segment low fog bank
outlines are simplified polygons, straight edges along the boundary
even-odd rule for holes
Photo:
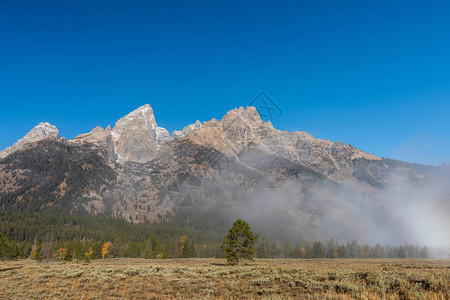
[[[426,246],[430,248],[433,257],[447,257],[450,244],[450,184],[450,178],[441,178],[442,173],[428,174],[427,178],[413,181],[397,173],[391,175],[381,189],[356,181],[336,183],[325,180],[319,180],[313,183],[290,178],[274,188],[260,187],[252,188],[234,197],[232,201],[232,218],[244,218],[260,233],[281,240],[285,239],[296,240],[325,240],[333,238],[341,242],[354,240],[368,245],[383,244],[398,246],[405,244]]]

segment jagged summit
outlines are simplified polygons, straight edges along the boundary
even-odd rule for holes
[[[277,155],[289,159],[304,160],[322,165],[331,162],[330,167],[337,167],[349,159],[364,158],[372,160],[380,159],[374,155],[366,153],[346,144],[318,139],[305,132],[291,132],[278,130],[273,127],[270,121],[266,122],[262,119],[256,108],[251,106],[232,109],[226,113],[220,121],[216,119],[203,123],[198,121],[185,127],[180,131],[173,131],[172,138],[166,128],[158,127],[152,108],[148,103],[129,113],[117,121],[113,129],[109,126],[105,129],[97,127],[88,133],[78,135],[70,142],[79,143],[89,143],[107,149],[111,159],[120,163],[124,163],[128,161],[144,163],[150,161],[156,157],[161,146],[170,140],[188,138],[199,144],[214,148],[225,153],[231,153],[235,156],[251,146],[259,151],[273,155]],[[59,137],[59,131],[49,123],[41,123],[14,145],[0,152],[0,159],[19,149],[25,144],[50,137]]]
[[[41,122],[36,126],[26,135],[22,139],[22,140],[27,141],[34,141],[51,137],[52,138],[58,138],[60,137],[59,132],[57,128],[51,124],[47,122]]]
[[[244,123],[249,125],[253,124],[258,126],[261,125],[266,124],[271,127],[273,127],[270,121],[264,122],[257,111],[255,107],[249,106],[244,109],[243,107],[233,109],[227,112],[220,121],[215,118],[203,124],[198,120],[193,124],[188,125],[181,130],[177,130],[173,131],[172,135],[172,139],[182,138],[188,135],[192,132],[201,128],[205,125],[209,127],[219,124],[219,122],[222,124],[224,129],[227,129],[227,125],[233,123],[239,119]]]
[[[50,138],[58,138],[60,137],[58,129],[54,126],[47,122],[41,122],[30,131],[22,138],[18,140],[15,144],[7,148],[0,152],[0,158],[3,158],[12,153],[23,148],[27,144]]]
[[[190,124],[182,129],[181,131],[176,131],[178,130],[173,131],[172,135],[172,139],[181,138],[185,136],[186,136],[193,131],[198,129],[202,127],[202,123],[198,120],[193,124]]]
[[[261,119],[261,118],[255,106],[248,106],[246,108],[242,107],[231,109],[231,110],[227,112],[226,116],[235,115],[246,116],[250,117],[251,116],[257,119]]]
[[[106,149],[110,156],[113,160],[117,160],[117,156],[114,149],[114,145],[111,134],[111,127],[108,125],[106,129],[101,128],[103,127],[98,126],[93,129],[88,133],[80,134],[70,141],[79,144],[86,143],[90,143],[102,148]]]
[[[112,131],[113,136],[117,136],[121,134],[131,123],[135,122],[142,122],[138,125],[144,126],[150,129],[156,130],[157,125],[154,117],[153,110],[149,104],[145,104],[145,105],[138,108],[128,114],[117,121]],[[137,125],[139,124],[134,124]]]
[[[372,154],[362,151],[344,143],[318,139],[303,131],[292,132],[275,129],[270,121],[266,122],[262,119],[255,107],[240,108],[229,111],[220,121],[214,119],[204,123],[202,127],[186,136],[195,143],[216,149],[235,159],[245,163],[242,159],[247,160],[249,156],[248,153],[262,153],[276,157],[281,157],[316,169],[322,173],[338,180],[346,177],[345,169],[354,159],[380,160],[380,158]],[[264,163],[264,161],[258,161],[255,163]]]
[[[145,163],[154,158],[160,146],[170,139],[170,133],[164,128],[158,127],[155,118],[152,107],[148,103],[129,113],[125,116],[118,120],[112,130],[109,125],[106,129],[99,127],[95,128],[89,133],[79,135],[71,141],[76,143],[85,142],[101,146],[106,147],[111,156],[119,163],[123,163],[128,161]]]
[[[261,118],[261,117],[256,108],[252,106],[249,106],[245,108],[242,107],[233,109],[227,112],[227,113],[222,119],[220,122],[225,123],[232,121],[231,122],[237,118],[239,118],[249,125],[259,126],[267,123]]]
[[[166,129],[157,126],[152,107],[148,104],[145,105],[138,108],[117,121],[111,132],[114,145],[114,149],[118,157],[119,162],[127,161],[146,162],[152,159],[161,145],[165,142],[170,139],[170,135]]]

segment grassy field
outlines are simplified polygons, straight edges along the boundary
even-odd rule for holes
[[[296,260],[292,259],[268,260],[258,259],[251,263],[238,266],[227,266],[222,259],[188,259],[166,260],[124,259],[96,260],[90,264],[49,262],[39,263],[28,260],[12,262],[0,262],[0,299],[74,298],[81,299],[163,299],[186,298],[206,299],[210,298],[231,299],[251,298],[282,299],[290,298],[313,299],[449,299],[450,260]]]

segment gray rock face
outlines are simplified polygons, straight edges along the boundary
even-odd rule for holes
[[[7,148],[0,152],[0,159],[5,157],[14,152],[23,149],[27,145],[31,143],[46,139],[50,139],[54,138],[56,139],[60,137],[58,129],[54,126],[49,123],[45,122],[41,122],[29,132],[22,138],[18,140],[15,144]]]
[[[170,140],[170,133],[164,128],[157,126],[151,105],[147,104],[133,111],[116,122],[112,131],[109,125],[106,129],[99,127],[94,128],[90,133],[80,134],[71,141],[75,143],[81,143],[86,142],[107,149],[110,156],[115,162],[124,163],[128,161],[144,163],[149,161],[155,157],[159,148],[165,143]]]
[[[317,139],[305,132],[288,132],[275,129],[270,122],[263,121],[254,107],[241,108],[229,111],[220,121],[214,120],[205,123],[203,127],[185,136],[199,144],[214,148],[238,160],[252,160],[251,153],[261,153],[281,157],[290,161],[304,165],[325,175],[329,175],[335,179],[342,179],[348,175],[346,168],[350,166],[352,161],[358,159],[378,160],[381,158],[357,149],[352,146],[339,142]]]
[[[187,135],[193,131],[198,129],[202,127],[202,123],[198,120],[193,124],[191,124],[185,127],[180,131],[175,130],[172,134],[172,139],[181,138]]]
[[[157,127],[156,134],[156,139],[157,147],[159,148],[161,145],[170,140],[170,135],[167,129],[161,127]]]
[[[118,120],[111,132],[115,152],[117,155],[119,162],[131,161],[144,163],[149,161],[154,158],[160,146],[170,138],[168,131],[165,129],[157,126],[151,106],[147,104],[130,113],[124,117]]]
[[[75,137],[71,142],[78,144],[87,143],[93,144],[97,146],[106,150],[112,160],[117,160],[117,155],[115,152],[115,146],[112,138],[110,125],[105,129],[97,125],[91,132],[85,134],[81,134]]]
[[[104,129],[100,126],[96,126],[91,132],[83,134],[81,134],[75,137],[72,141],[75,142],[85,142],[94,144],[102,147],[106,146],[111,135],[111,129],[109,125],[106,129]]]

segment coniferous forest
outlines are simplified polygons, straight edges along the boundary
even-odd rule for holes
[[[31,258],[39,260],[56,260],[79,261],[85,260],[87,253],[90,259],[128,257],[133,258],[180,258],[203,257],[224,257],[220,246],[226,231],[226,226],[218,226],[214,228],[199,225],[201,221],[196,225],[189,227],[183,226],[176,221],[158,224],[143,223],[135,224],[122,219],[103,216],[98,217],[60,214],[50,212],[26,213],[9,210],[0,210],[0,259],[10,259]],[[362,245],[355,241],[340,242],[333,239],[325,241],[285,240],[276,240],[263,236],[257,240],[255,254],[256,258],[429,258],[430,254],[427,247],[415,245]],[[106,254],[102,249],[106,245],[107,249]],[[206,219],[203,224],[210,224]]]

